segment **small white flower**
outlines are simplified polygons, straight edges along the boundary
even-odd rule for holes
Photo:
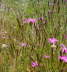
[[[7,46],[7,44],[2,44],[2,48],[6,48]]]

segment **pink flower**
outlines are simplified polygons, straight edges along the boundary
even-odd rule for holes
[[[38,65],[38,63],[36,62],[32,62],[31,66],[32,64],[32,67],[37,67]]]
[[[67,47],[63,44],[59,45],[63,48]]]
[[[48,38],[48,42],[54,44],[59,41],[55,38]]]
[[[27,43],[20,43],[20,46],[25,47],[27,46]]]
[[[51,57],[46,55],[42,57],[45,58],[47,59]]]
[[[62,48],[62,52],[65,53],[67,53],[67,48]]]
[[[24,19],[24,23],[33,23],[33,25],[36,21],[36,19],[32,18],[27,18],[29,19]]]
[[[67,39],[67,35],[64,35],[64,38]]]
[[[63,62],[67,62],[67,56],[59,56],[59,59],[63,61]]]
[[[62,53],[67,53],[67,49],[65,45],[63,44],[59,45],[61,46],[61,49]]]

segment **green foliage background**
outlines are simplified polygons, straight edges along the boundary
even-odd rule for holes
[[[0,34],[0,72],[60,72],[58,71],[64,68],[67,68],[67,64],[63,63],[62,65],[58,60],[58,56],[61,54],[59,52],[60,48],[59,44],[64,43],[66,46],[67,44],[67,39],[64,39],[63,35],[67,35],[67,2],[66,2],[62,0],[0,0],[0,33],[2,32],[6,32],[8,33],[4,33]],[[43,59],[42,57],[44,54],[51,55],[51,46],[48,42],[48,38],[51,38],[49,37],[54,37],[58,39],[60,41],[57,43],[57,47],[55,53],[54,51],[54,56],[53,61],[50,59]],[[45,18],[44,19],[44,21],[48,21],[46,23],[38,21],[36,24],[36,26],[29,24],[24,24],[23,21],[24,18],[35,18],[37,19],[41,17]],[[33,68],[31,66],[31,62],[33,61],[38,61],[39,65],[40,63],[39,67]],[[24,42],[28,44],[28,46],[26,47],[22,47],[18,44],[22,42]],[[2,47],[3,44],[7,44],[9,46],[5,47]],[[51,4],[55,1],[56,1],[54,5]],[[4,36],[6,38],[1,38]],[[50,5],[47,4],[50,3]]]

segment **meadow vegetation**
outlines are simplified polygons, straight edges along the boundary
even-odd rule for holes
[[[0,72],[67,72],[67,0],[0,0]]]

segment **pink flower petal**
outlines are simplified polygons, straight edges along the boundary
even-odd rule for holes
[[[61,49],[59,49],[63,52],[61,53],[67,53],[67,47],[63,44],[59,45],[61,46]]]
[[[48,42],[54,44],[59,41],[55,38],[48,38]]]
[[[59,56],[59,59],[63,61],[63,62],[67,62],[67,56]]]
[[[38,65],[38,63],[37,62],[33,62],[31,63],[32,67],[37,67]]]
[[[36,21],[36,19],[32,18],[27,18],[29,19],[24,19],[24,23],[33,23],[33,25]]]
[[[25,47],[27,46],[27,43],[20,43],[20,46]]]

